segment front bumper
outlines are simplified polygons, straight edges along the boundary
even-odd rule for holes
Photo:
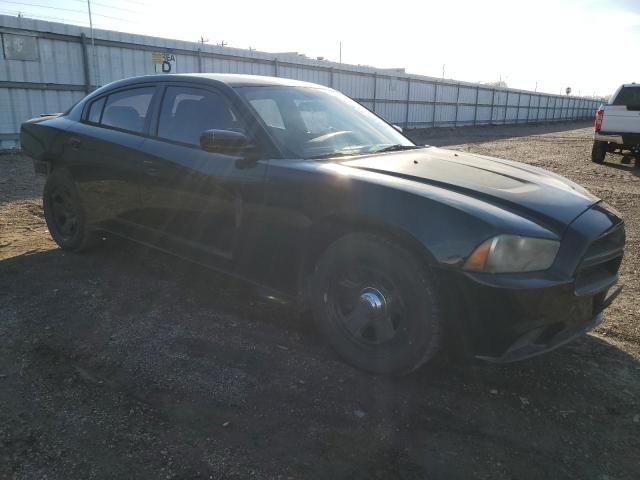
[[[597,204],[583,213],[568,226],[553,267],[547,271],[515,274],[490,274],[448,270],[445,286],[451,311],[453,339],[463,339],[462,345],[465,356],[496,362],[510,362],[535,356],[554,349],[591,330],[601,322],[603,310],[608,307],[620,292],[620,288],[613,289],[618,279],[618,272],[622,258],[625,239],[623,221],[604,204]]]
[[[594,308],[597,312],[591,320],[573,325],[567,326],[558,330],[554,323],[544,328],[544,326],[532,329],[516,339],[512,345],[503,353],[498,357],[491,356],[475,355],[478,359],[494,363],[508,363],[528,359],[554,350],[585,334],[599,325],[603,319],[602,311],[612,303],[622,290],[623,286],[620,286],[603,301],[600,306],[594,305]],[[549,335],[550,330],[555,333]]]
[[[505,285],[487,284],[484,275],[472,274],[459,274],[448,283],[447,287],[458,307],[454,332],[455,338],[464,338],[464,355],[491,362],[504,363],[526,359],[553,350],[596,327],[602,320],[602,313],[611,303],[619,293],[619,289],[611,290],[618,276],[613,276],[597,290],[592,290],[585,294],[579,294],[579,282],[573,281],[541,284],[539,279],[532,278],[519,284]]]

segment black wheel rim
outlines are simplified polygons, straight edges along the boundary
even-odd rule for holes
[[[56,188],[51,193],[49,198],[50,202],[52,216],[53,226],[57,233],[61,236],[66,239],[72,238],[78,230],[79,223],[77,210],[74,204],[72,196],[69,190],[64,188]]]
[[[326,292],[325,300],[332,316],[341,326],[349,337],[355,342],[363,346],[374,347],[395,342],[401,337],[406,328],[404,320],[405,310],[405,304],[400,291],[392,280],[383,272],[368,266],[356,266],[336,272],[330,287]]]

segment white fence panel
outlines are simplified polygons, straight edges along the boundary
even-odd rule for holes
[[[166,67],[173,73],[205,72],[250,74],[284,77],[330,86],[353,98],[391,122],[406,127],[426,127],[566,120],[591,118],[599,103],[593,100],[508,89],[407,74],[402,72],[316,60],[294,54],[276,54],[95,29],[95,50],[92,45],[89,29],[71,25],[0,15],[0,33],[5,43],[17,35],[27,49],[0,57],[0,148],[17,146],[20,123],[39,114],[65,110],[84,95],[99,86],[123,78],[160,72]],[[173,59],[167,67],[154,62],[158,56],[171,54]]]

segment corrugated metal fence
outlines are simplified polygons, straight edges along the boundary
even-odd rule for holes
[[[355,99],[393,123],[407,127],[429,127],[557,121],[591,118],[599,103],[590,99],[568,96],[552,95],[512,89],[493,88],[489,86],[408,74],[402,72],[316,60],[294,54],[275,54],[101,30],[94,31],[94,41],[90,40],[88,29],[71,25],[0,15],[0,33],[2,37],[3,53],[0,63],[0,148],[17,146],[20,122],[40,114],[63,111],[96,87],[126,77],[169,71],[173,73],[206,72],[256,74],[292,78],[330,86]]]

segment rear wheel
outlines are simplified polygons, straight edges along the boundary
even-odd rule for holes
[[[340,239],[330,246],[318,262],[311,283],[311,310],[318,327],[341,357],[351,364],[363,370],[380,374],[401,374],[410,372],[433,358],[440,347],[443,324],[440,301],[432,273],[417,256],[402,246],[381,236],[368,234],[350,234]]]
[[[601,141],[594,141],[592,151],[591,157],[593,162],[600,164],[604,162],[607,151],[607,146],[608,146],[607,142]]]
[[[43,203],[45,218],[50,234],[56,243],[64,250],[80,252],[89,248],[97,241],[97,236],[89,228],[85,212],[82,205],[75,184],[67,172],[54,170],[48,177],[44,188]]]

